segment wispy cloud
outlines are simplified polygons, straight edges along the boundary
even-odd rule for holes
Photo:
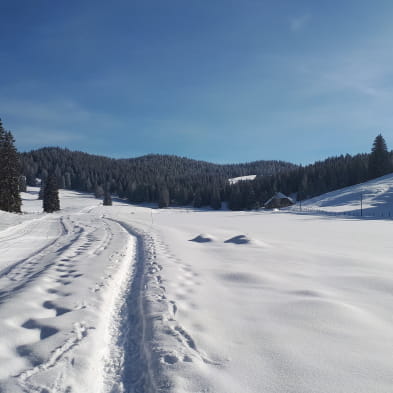
[[[314,96],[330,94],[350,94],[355,95],[360,99],[378,99],[390,102],[393,97],[393,72],[390,66],[393,60],[393,56],[384,48],[367,47],[365,43],[362,49],[354,49],[346,50],[342,53],[330,54],[324,54],[317,57],[313,56],[299,60],[301,64],[297,69],[307,83],[304,84],[304,92],[310,96]]]
[[[76,102],[69,100],[62,100],[40,101],[21,99],[0,99],[0,106],[2,115],[7,116],[17,117],[20,119],[25,119],[31,121],[37,121],[41,124],[56,123],[65,124],[66,121],[72,119],[73,123],[88,121],[91,117],[91,113],[77,104]]]
[[[15,133],[17,140],[22,142],[18,145],[27,146],[33,146],[56,145],[64,145],[78,141],[83,140],[84,136],[80,133],[71,132],[62,130],[54,129],[45,129],[33,127],[25,126],[21,126]]]
[[[84,107],[75,101],[66,99],[56,99],[44,101],[14,98],[4,99],[0,99],[0,116],[6,129],[10,129],[16,138],[17,144],[20,148],[54,145],[76,145],[83,141],[88,141],[93,135],[96,141],[102,139],[102,136],[119,128],[124,128],[124,121],[108,114],[90,110]]]
[[[303,15],[295,17],[292,17],[289,22],[289,26],[291,31],[296,32],[301,30],[304,29],[311,19],[311,15],[309,14],[303,14]]]

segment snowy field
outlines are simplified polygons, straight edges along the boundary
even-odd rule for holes
[[[103,207],[91,196],[68,191],[61,192],[62,211],[51,215],[40,213],[40,202],[36,200],[37,190],[32,190],[24,196],[24,215],[0,214],[0,392],[81,392],[268,393],[390,393],[393,385],[393,305],[392,220],[365,220],[268,212],[195,211],[191,209],[152,209],[115,202],[113,207]],[[385,195],[389,194],[392,185],[385,187]]]

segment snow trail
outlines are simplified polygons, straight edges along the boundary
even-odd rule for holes
[[[135,241],[133,260],[133,271],[128,273],[128,277],[120,292],[116,313],[113,317],[113,321],[116,326],[113,334],[111,351],[115,358],[108,361],[113,364],[106,377],[110,384],[109,392],[118,392],[153,393],[157,391],[151,369],[149,353],[146,340],[147,330],[144,307],[143,290],[147,284],[145,276],[145,267],[152,257],[151,249],[146,243],[146,237],[127,224],[123,222],[108,218],[122,227]]]
[[[139,343],[140,336],[135,335],[141,323],[133,327],[131,322],[143,321],[139,314],[132,314],[131,310],[139,304],[139,294],[143,273],[143,258],[135,259],[134,236],[116,222],[104,218],[100,206],[73,209],[18,224],[16,229],[11,227],[0,232],[0,251],[4,256],[0,264],[0,361],[3,366],[0,370],[0,392],[23,392],[101,392],[116,391],[116,379],[108,379],[108,365],[118,360],[108,358],[109,344],[113,334],[113,305],[125,303],[121,308],[122,315],[127,313],[132,331],[123,332],[130,350]],[[124,377],[133,370],[126,358],[127,372],[123,371],[120,391],[147,391],[148,382],[134,381],[140,369],[133,371],[134,379]],[[120,371],[124,369],[124,360],[119,366]],[[124,293],[130,298],[124,303]],[[102,346],[102,340],[108,345]],[[144,358],[140,351],[140,359]]]

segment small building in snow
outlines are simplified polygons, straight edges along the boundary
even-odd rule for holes
[[[280,192],[277,192],[277,193],[266,202],[265,201],[264,207],[267,209],[282,208],[287,207],[293,205],[295,203],[292,198],[289,197]]]

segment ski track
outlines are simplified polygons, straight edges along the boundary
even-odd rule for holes
[[[52,255],[56,254],[59,258],[66,250],[80,235],[81,230],[69,230],[69,226],[64,223],[64,219],[60,217],[59,222],[61,229],[60,236],[41,247],[25,258],[0,271],[0,279],[7,279],[10,281],[6,284],[1,286],[0,293],[0,304],[4,302],[8,297],[15,295],[16,292],[23,289],[27,285],[33,284],[35,280],[55,263],[52,259]],[[70,239],[68,245],[64,246],[64,237],[69,237]],[[20,239],[27,233],[23,233],[20,237],[16,237],[13,239]]]
[[[31,232],[31,228],[33,225],[40,224],[42,220],[48,219],[48,216],[41,216],[43,217],[27,220],[20,223],[4,229],[0,231],[0,241],[3,242],[10,241],[24,236],[28,233]]]
[[[114,316],[114,323],[118,325],[115,327],[112,339],[112,353],[117,353],[118,361],[112,360],[112,364],[118,364],[114,368],[110,369],[105,379],[113,382],[109,392],[119,392],[152,393],[157,391],[155,384],[150,362],[149,350],[147,346],[146,337],[146,323],[144,311],[143,290],[146,285],[145,278],[145,270],[146,262],[151,260],[150,248],[146,246],[146,234],[142,234],[127,224],[117,220],[109,219],[122,227],[135,241],[133,272],[129,274],[126,287],[123,293],[118,306],[117,315]]]

